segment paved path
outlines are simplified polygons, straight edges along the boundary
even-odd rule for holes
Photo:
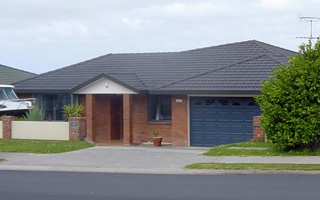
[[[19,153],[0,153],[0,158],[8,160],[0,163],[0,170],[35,170],[58,171],[117,172],[148,173],[208,173],[208,170],[184,170],[183,167],[189,164],[205,162],[204,163],[212,162],[223,163],[288,163],[311,164],[320,164],[320,156],[308,157],[243,157],[232,156],[224,157],[210,157],[200,155],[208,150],[208,148],[194,148],[190,147],[186,148],[161,147],[145,146],[98,146],[96,147],[58,154],[41,154]]]

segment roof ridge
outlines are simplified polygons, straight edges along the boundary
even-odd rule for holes
[[[248,40],[244,41],[236,42],[231,42],[226,44],[222,44],[216,45],[211,46],[203,47],[192,49],[181,51],[182,52],[187,52],[199,50],[214,48],[218,47],[227,46],[238,44],[243,43],[257,41],[255,40]]]
[[[277,48],[282,50],[291,52],[292,53],[298,53],[296,52],[291,50],[276,46],[263,42],[255,40],[253,40],[255,44],[269,52],[273,54],[275,53],[271,51],[270,50],[263,46],[261,45],[263,44],[267,46],[274,47],[272,48]]]
[[[261,54],[259,55],[253,56],[249,58],[239,61],[236,62],[225,66],[220,67],[213,69],[208,70],[204,72],[199,73],[197,74],[182,78],[183,79],[178,80],[165,84],[162,85],[155,88],[155,89],[159,89],[176,83],[183,81],[200,76],[208,73],[220,70],[234,65],[246,62],[263,56],[268,56],[265,54]]]
[[[142,85],[146,88],[148,88],[142,80],[135,74],[134,74],[137,79],[138,80],[139,80]]]
[[[117,72],[115,73],[108,73],[110,76],[115,75],[119,75],[117,74],[122,75],[131,75],[135,76],[140,83],[146,88],[148,87],[144,84],[146,83],[142,83],[144,82],[138,77],[136,73],[127,73],[121,72]]]
[[[30,72],[23,70],[11,67],[1,64],[0,63],[0,67],[2,67],[12,69],[14,70],[23,72],[35,75],[38,75],[36,73]]]
[[[285,49],[281,47],[276,46],[266,43],[258,41],[255,41],[255,44],[267,51],[271,53],[270,55],[266,55],[270,58],[277,62],[282,63],[282,62],[279,58],[275,56],[275,53],[268,49],[264,46],[263,45],[269,46],[271,47],[280,49],[286,51],[297,54],[298,53],[291,50]],[[284,58],[286,56],[282,54],[281,54],[282,55],[283,55]],[[291,56],[287,56],[288,59]]]

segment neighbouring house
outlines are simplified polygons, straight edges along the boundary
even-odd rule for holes
[[[36,74],[28,72],[18,69],[10,67],[3,65],[0,64],[0,84],[10,85],[16,82],[32,77],[36,75]]]
[[[254,40],[242,42],[178,52],[152,53],[131,53],[109,54],[39,75],[15,84],[16,90],[20,94],[32,96],[38,98],[38,105],[46,114],[47,118],[55,120],[63,120],[62,107],[67,104],[82,104],[85,108],[87,139],[97,142],[108,142],[117,141],[127,145],[151,141],[150,129],[156,129],[163,137],[164,142],[172,143],[173,146],[210,146],[251,140],[253,136],[253,116],[261,114],[260,108],[255,102],[253,97],[260,95],[261,81],[266,80],[273,75],[272,69],[279,67],[280,63],[288,63],[288,57],[294,55],[295,52]]]

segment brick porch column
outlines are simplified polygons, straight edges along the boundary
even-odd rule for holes
[[[123,144],[126,145],[131,145],[133,141],[133,135],[132,116],[132,95],[128,94],[123,94]]]
[[[93,118],[94,114],[93,110],[94,108],[95,98],[93,94],[86,94],[86,127],[86,140],[90,141],[91,143],[93,140]]]
[[[12,123],[10,122],[14,121],[15,117],[13,116],[4,116],[2,117],[3,139],[11,139],[12,137]]]
[[[253,141],[257,142],[258,141],[265,141],[265,134],[261,125],[261,116],[254,116],[253,119]]]
[[[188,146],[188,118],[187,107],[188,103],[187,102],[188,98],[187,95],[173,95],[172,98],[172,145],[175,146]]]
[[[69,121],[69,140],[84,140],[86,136],[86,118],[84,117],[70,117],[68,121]]]

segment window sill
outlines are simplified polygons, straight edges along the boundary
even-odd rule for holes
[[[148,124],[155,125],[170,125],[173,123],[170,121],[148,121]]]

